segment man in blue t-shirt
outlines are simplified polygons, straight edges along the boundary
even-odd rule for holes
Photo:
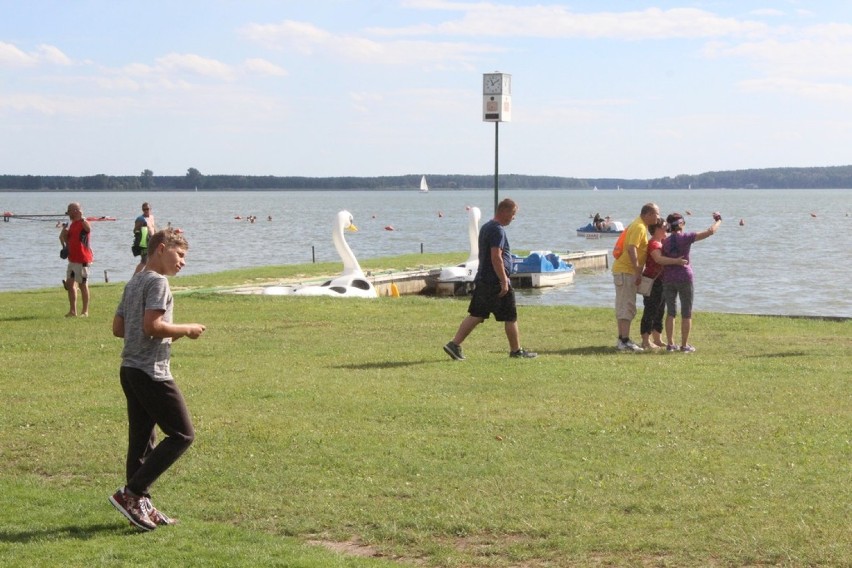
[[[507,236],[504,228],[512,222],[518,210],[517,204],[512,199],[505,199],[498,204],[494,218],[483,225],[479,233],[479,266],[474,282],[474,289],[468,311],[469,315],[462,321],[453,339],[444,346],[444,350],[453,360],[464,360],[461,344],[474,328],[494,313],[495,320],[504,322],[506,335],[510,346],[510,357],[530,358],[537,357],[536,353],[527,351],[520,346],[515,297],[514,292],[510,286],[511,252]]]

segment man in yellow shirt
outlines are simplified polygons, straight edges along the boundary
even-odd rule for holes
[[[637,288],[640,282],[646,259],[648,242],[648,227],[661,221],[659,207],[653,203],[647,203],[642,208],[639,216],[626,229],[623,252],[619,258],[615,260],[612,270],[616,293],[615,302],[615,308],[618,330],[618,340],[615,347],[621,351],[643,351],[643,349],[629,338],[630,325],[636,314],[636,300]]]

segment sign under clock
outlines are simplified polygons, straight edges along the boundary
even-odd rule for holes
[[[488,122],[507,122],[511,121],[511,75],[506,73],[495,72],[483,74],[483,121]]]

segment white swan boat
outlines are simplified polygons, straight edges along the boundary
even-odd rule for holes
[[[333,279],[328,280],[319,285],[281,286],[273,286],[265,288],[263,294],[268,295],[288,295],[375,298],[379,297],[373,285],[366,277],[344,237],[344,230],[357,231],[352,215],[347,211],[343,210],[337,214],[333,228],[332,237],[335,248],[343,263],[343,271],[341,275]]]
[[[467,261],[455,266],[442,268],[436,279],[436,294],[441,295],[464,295],[470,292],[479,264],[479,253],[478,242],[479,224],[481,217],[481,212],[478,207],[472,206],[468,208],[468,232],[470,251]]]

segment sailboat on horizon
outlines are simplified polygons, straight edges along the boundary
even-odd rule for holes
[[[427,193],[429,190],[425,175],[424,174],[421,178],[420,185],[420,190],[419,188],[420,193]]]

